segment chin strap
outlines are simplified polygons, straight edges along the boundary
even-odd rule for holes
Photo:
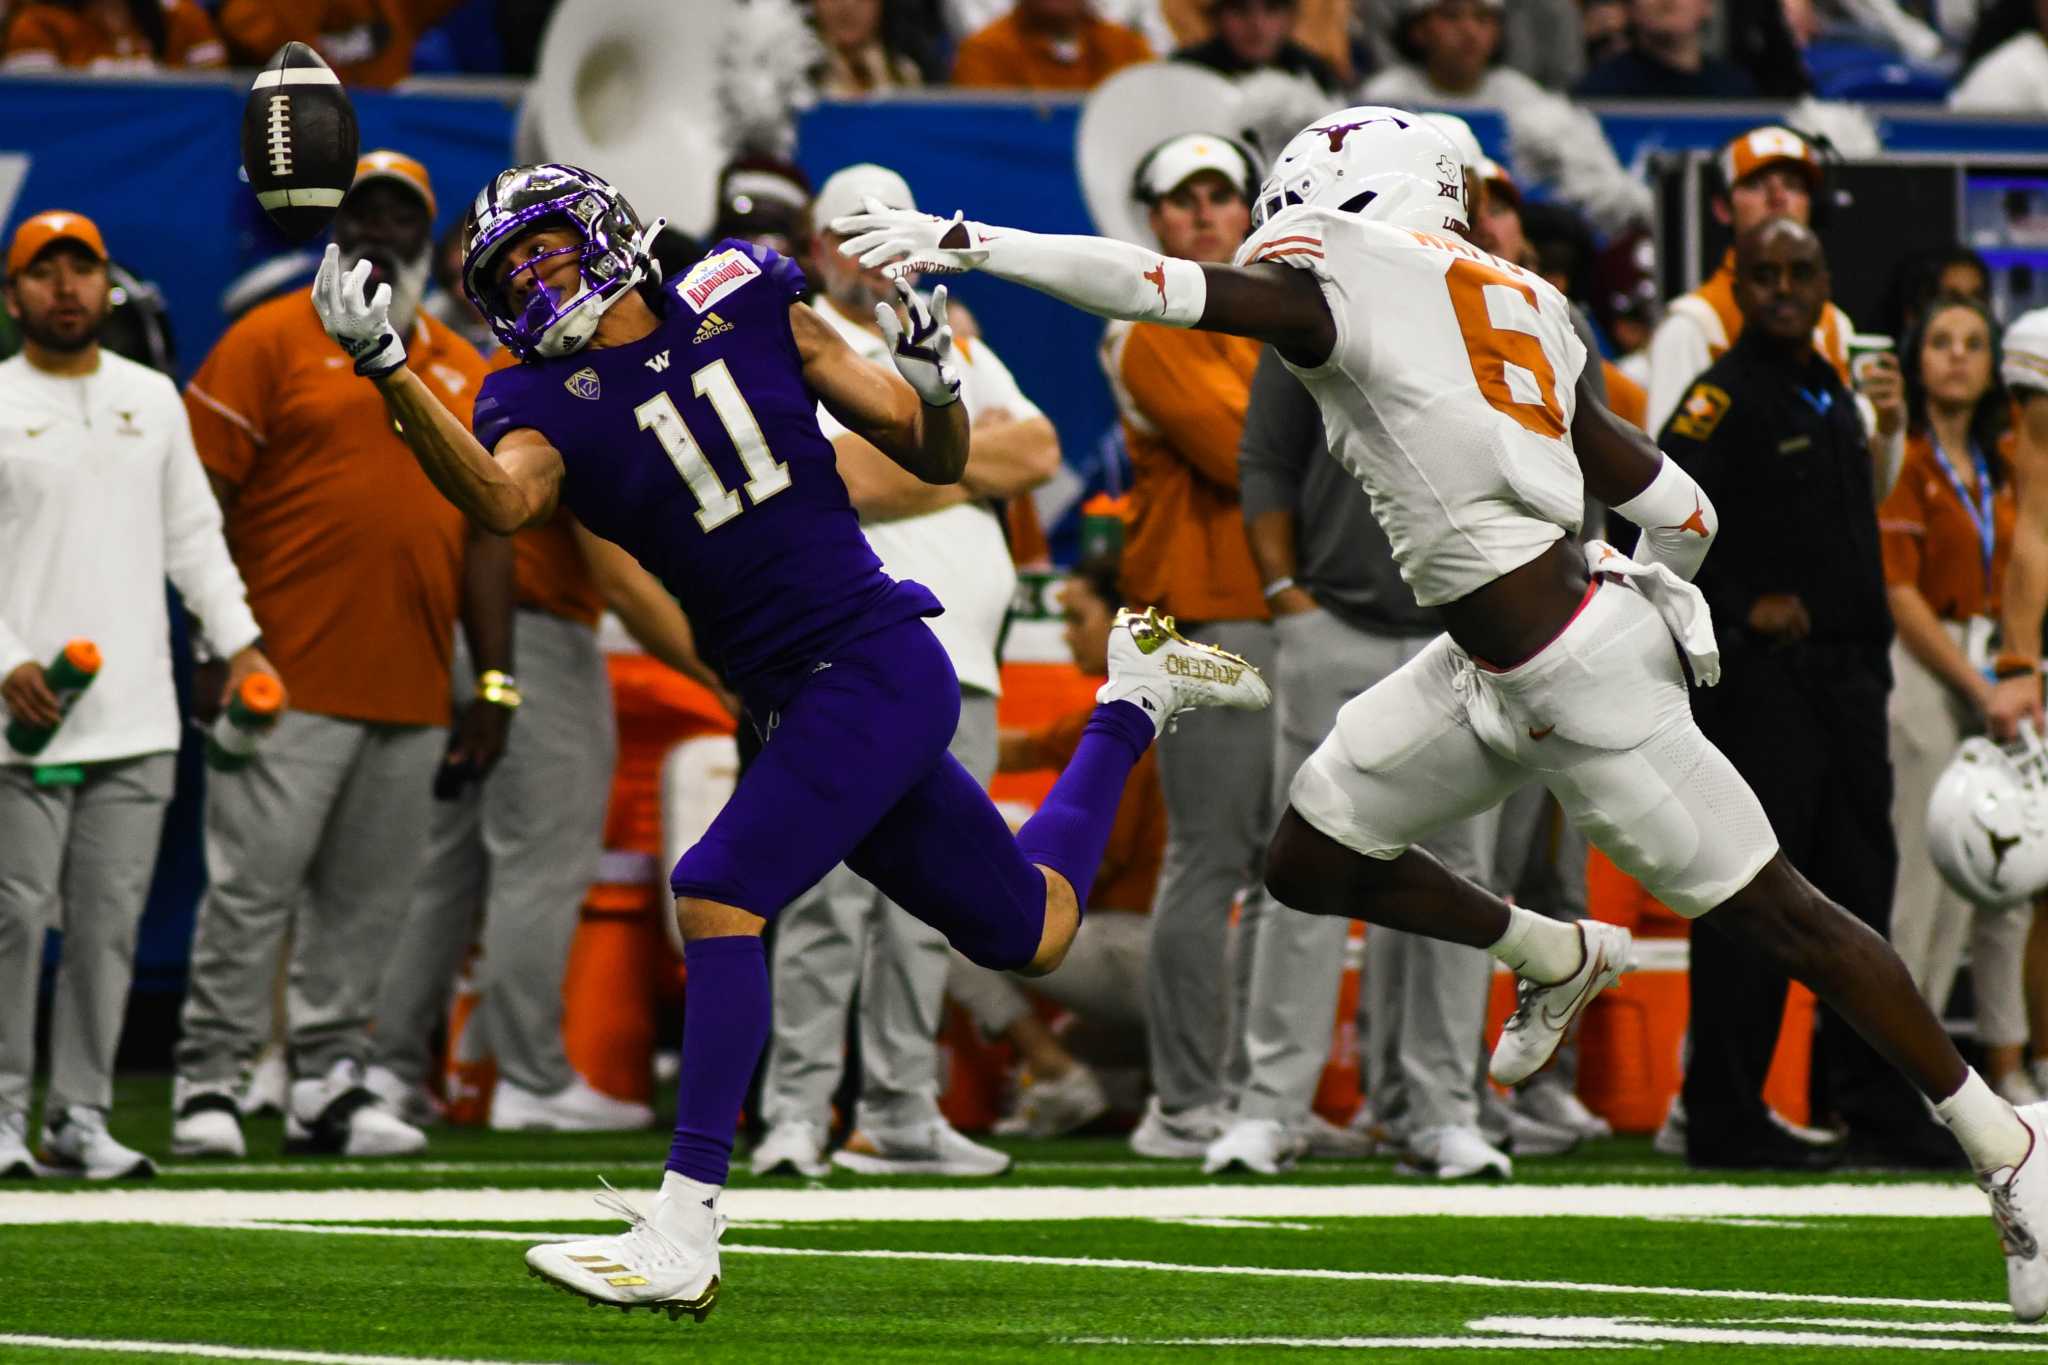
[[[651,244],[666,227],[668,219],[658,216],[633,241],[633,253],[636,258],[644,258],[648,282],[659,284],[663,277],[663,272],[659,261],[651,251]]]

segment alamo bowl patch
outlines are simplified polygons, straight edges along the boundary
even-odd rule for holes
[[[678,285],[676,291],[697,313],[702,314],[715,303],[761,273],[760,266],[738,249],[729,248],[704,259],[693,266]]]
[[[1681,436],[1702,441],[1708,440],[1732,406],[1732,399],[1725,390],[1711,384],[1696,383],[1681,402],[1673,418],[1673,429]]]
[[[599,377],[593,368],[585,367],[572,374],[564,383],[565,388],[574,396],[588,400],[597,400],[600,396],[601,389]]]

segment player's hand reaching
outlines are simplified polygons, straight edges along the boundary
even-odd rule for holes
[[[365,297],[365,288],[372,266],[364,260],[345,275],[341,269],[339,247],[329,244],[313,285],[312,296],[316,312],[329,336],[354,359],[357,374],[375,378],[389,373],[405,363],[406,351],[402,340],[388,319],[392,292],[389,284],[380,284],[374,296]]]
[[[831,231],[845,238],[838,249],[843,255],[856,258],[864,268],[889,267],[892,277],[907,272],[959,273],[978,268],[988,257],[987,243],[996,235],[984,225],[965,221],[959,211],[949,220],[911,210],[891,208],[869,195],[863,198],[864,212],[837,218],[829,225]]]
[[[953,331],[947,321],[946,288],[940,285],[933,293],[929,307],[901,278],[894,283],[908,322],[908,328],[889,302],[876,303],[875,316],[897,370],[928,406],[943,407],[958,401],[960,386],[953,355]]]

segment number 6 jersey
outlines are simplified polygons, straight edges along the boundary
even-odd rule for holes
[[[1562,295],[1539,277],[1450,235],[1438,236],[1326,209],[1295,205],[1276,215],[1240,248],[1236,263],[1277,262],[1315,273],[1335,323],[1337,341],[1328,360],[1312,370],[1289,365],[1319,402],[1332,454],[1365,486],[1406,584],[1425,608],[1457,599],[1533,559],[1553,542],[1580,529],[1584,481],[1569,438],[1577,381],[1587,358]]]
[[[516,428],[538,429],[560,453],[565,467],[560,502],[593,532],[624,547],[677,597],[693,626],[700,651],[750,703],[774,709],[817,660],[844,642],[909,618],[939,614],[939,602],[924,586],[889,579],[864,535],[817,419],[817,398],[807,385],[788,315],[806,287],[800,267],[767,248],[728,239],[684,275],[661,286],[661,321],[640,341],[502,369],[488,376],[476,402],[474,430],[487,450]]]

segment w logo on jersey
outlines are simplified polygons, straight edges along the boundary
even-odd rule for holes
[[[670,351],[665,349],[656,355],[649,358],[644,362],[649,369],[657,373],[663,372],[670,366]]]

